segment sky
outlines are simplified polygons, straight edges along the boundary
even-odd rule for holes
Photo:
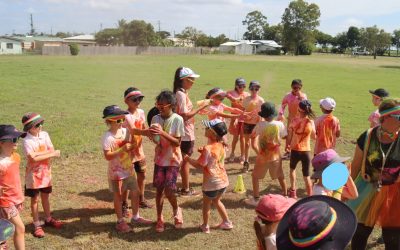
[[[14,33],[24,34],[30,31],[30,14],[33,14],[34,27],[40,33],[72,32],[92,34],[103,28],[116,28],[118,20],[123,19],[130,21],[135,19],[144,20],[152,24],[156,31],[159,29],[178,34],[187,26],[192,26],[206,34],[214,36],[224,34],[232,39],[240,39],[247,28],[241,24],[247,13],[256,10],[261,11],[267,18],[267,22],[271,25],[278,24],[285,9],[291,1],[285,0],[0,0],[0,34],[10,34]],[[400,0],[309,0],[308,3],[315,3],[319,6],[321,13],[319,30],[332,35],[347,30],[349,26],[366,27],[376,25],[386,31],[391,32],[396,29],[400,29]]]

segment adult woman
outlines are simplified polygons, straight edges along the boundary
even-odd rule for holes
[[[189,68],[183,67],[179,67],[175,73],[173,87],[173,91],[175,94],[177,100],[176,113],[183,117],[184,122],[184,126],[185,134],[181,139],[181,151],[183,155],[191,156],[193,152],[195,138],[194,131],[194,117],[198,112],[206,107],[206,105],[202,106],[197,109],[193,109],[193,105],[189,97],[188,92],[192,87],[194,83],[196,78],[200,77],[200,75],[196,74]],[[183,160],[180,172],[182,180],[182,187],[180,191],[180,195],[185,196],[189,196],[198,195],[200,194],[189,188],[189,166],[187,162]]]
[[[365,249],[367,244],[368,237],[372,231],[375,224],[382,226],[383,237],[385,245],[385,249],[400,249],[400,216],[397,214],[400,209],[400,182],[399,178],[400,166],[400,140],[399,136],[400,124],[400,99],[387,99],[379,105],[380,125],[365,132],[359,137],[352,165],[352,176],[355,181],[359,194],[359,198],[348,202],[348,204],[356,214],[359,223],[355,234],[352,240],[352,249]]]

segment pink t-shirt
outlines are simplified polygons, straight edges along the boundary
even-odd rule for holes
[[[19,167],[20,167],[20,157],[18,153],[14,153],[9,157],[0,157],[0,186],[2,194],[0,196],[0,207],[9,207],[14,206],[20,204],[24,201],[24,196],[22,192]]]
[[[124,128],[128,128],[129,130],[136,129],[144,129],[146,120],[144,111],[141,109],[137,109],[135,113],[133,114],[130,113],[126,115],[125,116],[126,119],[123,125]],[[142,143],[143,139],[141,135],[135,135],[134,136],[132,132],[129,133],[133,136],[131,136],[131,142],[133,146],[133,148],[131,152],[132,162],[136,162],[145,159],[145,157]]]
[[[316,131],[316,140],[314,154],[317,154],[324,151],[328,149],[334,149],[336,145],[336,135],[337,131],[340,131],[340,124],[339,119],[334,116],[331,114],[324,114],[316,119],[315,123]]]
[[[179,90],[175,93],[177,101],[176,112],[179,115],[191,112],[193,109],[193,105],[187,93],[183,91]],[[194,141],[195,139],[194,128],[194,124],[195,122],[194,117],[193,117],[185,121],[184,120],[184,125],[185,135],[181,137],[183,138],[180,140],[185,141]]]
[[[220,143],[213,143],[215,144],[205,145],[198,160],[199,163],[204,166],[203,171],[203,180],[202,191],[213,191],[225,188],[229,185],[228,177],[226,171],[224,167],[225,151],[224,146]]]
[[[181,151],[179,146],[174,146],[166,139],[162,136],[160,136],[160,141],[157,145],[155,149],[155,157],[154,161],[156,165],[164,167],[171,166],[178,167],[181,165],[182,159]],[[151,124],[159,124],[163,130],[170,135],[174,137],[181,138],[185,134],[183,118],[179,114],[173,113],[169,118],[165,119],[162,118],[161,115],[157,115],[152,118]]]
[[[380,121],[379,120],[380,118],[379,109],[378,109],[371,113],[371,114],[368,119],[368,120],[370,123],[372,128],[377,126],[380,125]]]
[[[260,121],[256,126],[253,131],[254,136],[258,136],[259,154],[260,155],[256,156],[261,158],[265,161],[274,161],[280,159],[280,147],[282,139],[287,136],[287,132],[285,127],[283,123],[279,121],[270,121],[272,122],[264,121]]]
[[[121,180],[134,175],[134,171],[133,170],[131,157],[129,152],[123,151],[117,156],[111,160],[108,161],[108,176],[109,180]],[[118,132],[118,138],[109,131],[104,134],[102,138],[102,146],[103,150],[113,152],[117,150],[123,146],[129,141],[130,137],[127,128],[121,128],[121,131]]]
[[[295,95],[294,96],[292,92],[290,92],[283,98],[281,107],[279,113],[279,114],[283,115],[287,105],[288,107],[288,118],[289,122],[297,115],[300,101],[304,100],[308,99],[307,98],[306,94],[302,93],[300,93],[300,97],[299,97]]]
[[[25,182],[26,188],[31,189],[36,189],[48,187],[52,185],[51,180],[52,175],[51,173],[50,158],[39,162],[34,162],[30,160],[28,156],[33,153],[49,151],[53,151],[54,147],[47,132],[41,131],[38,136],[34,136],[29,133],[28,132],[26,136],[23,141],[23,146],[25,155],[27,158],[27,162],[25,178]]]
[[[246,112],[250,112],[250,118],[245,119],[244,122],[248,124],[257,124],[261,119],[258,113],[261,109],[261,105],[264,103],[264,99],[262,97],[258,96],[255,98],[251,98],[253,97],[249,96],[244,99],[243,104],[244,107]]]
[[[311,135],[315,130],[315,128],[314,121],[307,118],[305,118],[295,117],[292,121],[289,129],[292,130],[291,150],[300,151],[311,151],[311,144],[310,146]]]
[[[247,92],[244,92],[244,91],[240,94],[235,90],[234,90],[226,92],[228,96],[230,96],[235,99],[235,101],[231,101],[231,107],[236,108],[243,110],[244,109],[243,104],[243,100],[247,97],[251,95]],[[244,119],[240,118],[239,117],[239,122],[244,122]]]
[[[228,108],[229,109],[225,104],[221,103],[217,105],[211,105],[201,111],[200,114],[209,116],[208,117],[208,120],[219,119],[223,121],[225,120],[225,118],[218,115],[218,113],[221,113]]]

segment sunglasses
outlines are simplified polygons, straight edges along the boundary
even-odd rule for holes
[[[15,138],[9,139],[4,139],[0,141],[2,142],[8,142],[17,143],[19,139],[19,137]]]
[[[247,86],[245,85],[237,85],[236,87],[240,89],[243,89]]]
[[[140,102],[138,103],[142,102],[144,97],[142,96],[138,97],[134,97],[130,99],[131,101],[137,103],[135,102]]]
[[[37,128],[42,127],[44,122],[41,122],[37,124],[36,123],[35,128]]]
[[[120,118],[122,119],[108,119],[109,121],[114,122],[118,124],[120,124],[124,122],[125,122],[125,118]]]
[[[155,107],[158,109],[163,109],[168,107],[172,105],[170,104],[163,104],[155,103]]]
[[[195,81],[195,79],[193,78],[186,78],[189,82],[194,83]]]
[[[249,89],[252,91],[259,91],[260,88],[256,87],[253,87]]]
[[[398,120],[399,122],[400,120],[400,114],[394,114],[390,115],[390,116]]]

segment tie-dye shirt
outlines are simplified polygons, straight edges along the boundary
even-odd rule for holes
[[[266,121],[262,121],[258,123],[253,131],[254,136],[258,136],[259,154],[257,157],[261,157],[264,161],[274,161],[280,159],[280,147],[282,139],[287,136],[287,132],[285,127],[283,123],[279,121],[272,121],[270,122]]]
[[[181,166],[182,158],[181,151],[179,146],[174,146],[166,139],[162,136],[160,136],[160,141],[157,145],[155,149],[155,157],[154,161],[156,165],[164,167],[170,166],[177,167]],[[181,138],[185,134],[183,118],[179,114],[173,113],[169,118],[165,119],[162,118],[160,114],[153,117],[151,124],[159,124],[163,130],[170,135],[177,138]]]
[[[316,131],[316,138],[314,154],[317,154],[324,151],[328,149],[334,149],[336,145],[336,133],[341,130],[340,129],[340,124],[339,119],[334,116],[331,114],[324,114],[316,119],[315,123]]]
[[[17,205],[23,203],[24,199],[24,196],[22,192],[19,167],[20,167],[20,157],[18,153],[14,153],[9,157],[0,157],[0,186],[1,190],[0,199],[0,207],[9,207]]]
[[[287,105],[288,107],[288,120],[289,122],[296,117],[298,113],[298,109],[300,101],[305,100],[307,99],[307,95],[301,92],[299,97],[295,95],[291,92],[288,92],[284,98],[283,98],[281,107],[279,113],[281,115],[283,115]]]
[[[178,90],[175,95],[177,100],[176,113],[179,115],[188,113],[192,111],[193,109],[193,105],[187,93],[182,90]],[[185,134],[186,135],[182,136],[182,141],[195,141],[194,125],[195,121],[193,117],[185,121],[184,121],[184,126]]]
[[[198,159],[198,163],[205,167],[203,169],[203,180],[202,191],[213,191],[225,188],[229,185],[228,177],[226,171],[224,167],[225,151],[224,146],[220,143],[214,143],[204,146],[204,147],[199,158]]]
[[[290,147],[291,145],[291,150],[300,151],[311,151],[311,147],[310,142],[312,133],[315,132],[315,128],[314,121],[309,119],[310,118],[303,118],[297,117],[292,120],[292,121],[289,128],[292,132],[292,137]]]
[[[29,156],[35,153],[50,151],[54,151],[54,147],[47,132],[41,131],[38,136],[34,136],[28,132],[23,141],[24,152],[27,158],[27,162],[25,178],[25,182],[26,188],[31,189],[36,189],[48,187],[52,185],[51,180],[52,178],[50,162],[50,158],[45,160],[37,162],[32,161]]]
[[[243,104],[244,107],[246,112],[250,112],[250,115],[244,121],[245,123],[250,124],[257,124],[261,119],[258,113],[261,109],[261,105],[264,103],[264,99],[262,97],[258,96],[255,98],[251,98],[253,97],[249,96],[244,99]]]
[[[126,115],[125,116],[126,119],[123,125],[124,128],[128,128],[130,130],[134,128],[137,129],[144,129],[146,120],[144,111],[141,109],[137,109],[135,113],[133,114],[130,113]],[[131,142],[133,146],[133,148],[131,152],[132,162],[136,162],[145,159],[145,157],[142,143],[143,139],[141,135],[135,135],[131,132],[132,137],[131,138]]]
[[[227,92],[227,96],[231,96],[233,98],[237,100],[238,101],[231,101],[231,107],[236,108],[243,110],[244,109],[243,104],[243,100],[247,97],[251,95],[247,92],[245,92],[243,91],[240,95],[236,90],[232,90]],[[239,118],[239,122],[244,122],[244,120],[243,118]]]
[[[121,180],[126,178],[130,176],[134,176],[136,171],[133,171],[132,162],[131,158],[130,153],[125,151],[121,151],[121,153],[113,159],[108,161],[108,176],[109,180]],[[127,128],[121,128],[121,131],[118,132],[119,136],[115,137],[109,130],[104,135],[102,139],[102,147],[104,151],[109,151],[113,152],[124,146],[129,141],[130,137]]]
[[[380,116],[379,109],[376,110],[370,114],[369,119],[368,117],[368,121],[370,122],[370,127],[372,128],[377,126],[380,125]]]

